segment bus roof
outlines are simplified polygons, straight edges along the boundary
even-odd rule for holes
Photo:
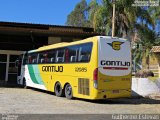
[[[90,37],[82,40],[71,42],[63,42],[55,44],[43,46],[38,48],[38,49],[28,51],[28,53],[37,52],[43,51],[46,50],[50,50],[51,49],[63,47],[71,45],[81,44],[82,43],[94,41],[99,39],[100,38],[113,38],[110,36],[93,36],[95,37]],[[127,40],[123,38],[119,38],[115,37],[113,39],[125,40]]]
[[[40,47],[37,49],[39,50],[51,48],[57,46],[62,46],[67,45],[68,42],[62,42],[60,43],[59,43],[48,45]]]

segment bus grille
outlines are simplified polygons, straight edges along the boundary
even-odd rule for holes
[[[85,95],[89,95],[89,79],[83,78],[78,78],[78,93],[81,94]]]

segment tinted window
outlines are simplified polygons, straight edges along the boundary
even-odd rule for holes
[[[78,46],[72,46],[68,48],[69,50],[68,49],[69,53],[68,51],[69,57],[69,62],[74,63],[72,62],[77,62],[78,58],[77,60],[78,56],[78,48],[79,50]]]
[[[37,62],[37,58],[38,54],[29,54],[28,57],[28,64],[36,64]]]
[[[39,53],[39,56],[38,63],[47,63],[48,61],[48,53],[46,52],[41,52],[43,53]]]
[[[35,54],[36,53],[32,54],[29,54],[28,57],[28,63],[31,64],[36,64],[38,60],[39,65],[40,64],[47,63],[74,63],[85,62],[89,62],[90,60],[92,48],[92,43],[85,43],[83,44],[75,45],[66,47],[64,48],[60,48],[47,51],[42,52]]]
[[[58,49],[56,52],[56,63],[63,63],[64,62],[65,54],[65,49]]]
[[[48,63],[55,63],[56,57],[56,51],[54,50],[52,50],[48,52]]]
[[[86,44],[77,45],[68,47],[69,51],[69,60],[71,63],[74,62],[89,62],[90,60],[92,48],[92,43],[84,43]]]
[[[79,46],[79,50],[78,61],[81,62],[89,62],[90,60],[91,55],[92,45],[91,43],[86,43],[88,44],[84,44]]]

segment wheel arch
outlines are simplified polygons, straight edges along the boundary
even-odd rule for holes
[[[62,89],[65,89],[66,85],[68,84],[72,85],[68,82],[66,82],[63,87]]]

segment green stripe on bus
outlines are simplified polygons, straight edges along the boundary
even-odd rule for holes
[[[34,83],[39,84],[36,78],[34,70],[32,65],[28,65],[28,68],[31,79]]]
[[[38,65],[34,65],[33,68],[34,72],[38,74],[35,76],[38,83],[39,84],[43,85],[44,84],[42,78],[41,78],[39,69]]]

